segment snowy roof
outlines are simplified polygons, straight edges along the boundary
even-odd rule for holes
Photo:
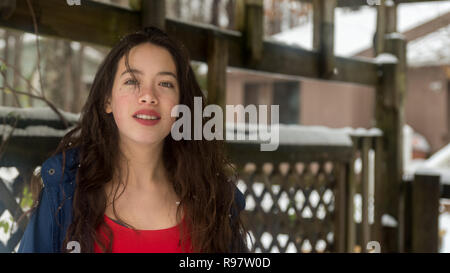
[[[40,125],[38,126],[28,126],[25,128],[15,128],[12,135],[15,137],[19,136],[24,137],[56,137],[60,138],[70,131],[74,127],[70,127],[67,129],[60,130],[46,126]],[[5,140],[9,135],[13,127],[8,125],[0,125],[0,131],[3,132],[3,140]]]
[[[407,54],[408,56],[408,65],[413,66],[439,65],[450,64],[450,24],[445,27],[441,28],[434,32],[428,34],[415,40],[408,42]]]
[[[441,176],[440,177],[441,183],[445,184],[450,185],[450,144],[447,145],[434,154],[426,160],[416,162],[415,164],[411,164],[406,170],[406,175],[411,176],[415,173],[437,174]]]
[[[6,117],[13,114],[18,115],[23,119],[46,120],[59,120],[59,118],[54,111],[47,107],[41,107],[21,108],[1,106],[0,109],[0,117]],[[80,114],[75,114],[59,110],[62,115],[70,122],[74,122],[79,120]]]
[[[450,170],[450,144],[447,144],[447,145],[438,151],[425,161],[425,165],[428,167],[432,167],[449,168]]]
[[[335,13],[335,55],[351,57],[362,51],[372,47],[373,36],[376,30],[376,8],[368,6],[363,6],[358,11],[353,11],[347,8],[336,8]],[[404,32],[440,16],[450,11],[450,1],[420,3],[399,4],[397,10],[397,31]],[[408,63],[413,65],[416,64],[416,57],[429,48],[439,52],[444,51],[448,52],[449,39],[448,28],[444,28],[435,32],[425,40],[425,37],[418,39],[416,45],[412,42],[408,43]],[[270,39],[280,42],[297,45],[310,50],[312,49],[313,29],[312,13],[307,22],[300,26],[272,36]],[[434,61],[432,52],[418,59],[420,63]]]
[[[279,131],[279,145],[300,145],[309,146],[315,145],[319,146],[323,145],[336,146],[352,146],[352,141],[349,132],[342,129],[336,129],[323,126],[313,126],[291,125],[279,124],[273,125],[268,129],[266,125],[261,125],[247,124],[248,129],[245,128],[245,124],[239,123],[234,126],[236,135],[235,139],[238,139],[238,135],[242,136],[245,140],[244,142],[253,142],[260,143],[258,131],[258,128],[262,128],[267,132],[278,129]],[[231,127],[234,123],[226,123],[227,133],[232,133]],[[257,140],[254,141],[250,140],[250,135],[254,135]],[[239,140],[231,140],[234,142],[239,142]]]

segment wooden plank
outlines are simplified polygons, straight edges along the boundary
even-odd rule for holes
[[[382,216],[384,212],[383,203],[383,199],[384,195],[382,185],[383,187],[383,180],[385,176],[385,166],[383,160],[383,139],[381,136],[373,139],[373,144],[375,152],[375,182],[374,205],[374,213],[373,236],[374,240],[379,242],[381,246],[381,252],[383,252],[383,246],[384,244],[382,240]]]
[[[362,223],[361,221],[362,227],[362,243],[361,247],[363,252],[367,251],[366,247],[370,239],[370,231],[368,215],[369,209],[369,156],[370,142],[370,138],[366,137],[361,138],[362,143],[361,148],[362,172],[361,186],[362,192]]]
[[[450,199],[450,185],[446,184],[445,183],[442,187],[441,199],[442,198]]]
[[[381,53],[381,52],[385,52],[385,35],[390,33],[397,32],[397,5],[386,5],[386,0],[380,0],[380,5],[377,5],[377,28],[375,36],[375,42],[374,46],[375,50],[375,56]]]
[[[402,184],[401,207],[401,213],[403,213],[401,221],[399,222],[401,226],[400,228],[401,230],[402,247],[401,252],[410,253],[412,248],[412,209],[413,211],[412,204],[412,188],[413,180],[405,180]]]
[[[165,0],[153,0],[151,1],[141,1],[142,8],[141,13],[142,23],[141,21],[142,26],[155,26],[161,29],[165,29],[165,15],[166,13]]]
[[[447,82],[447,137],[446,135],[447,142],[449,142],[450,144],[450,79],[450,75],[446,77],[448,78]],[[448,71],[450,72],[450,67],[448,67],[447,70]]]
[[[427,253],[434,253],[438,252],[438,246],[439,242],[438,231],[439,207],[440,189],[440,179],[439,175],[423,174],[416,174],[413,182],[412,189],[412,252]]]
[[[336,0],[330,0],[326,1],[318,0],[313,0],[313,48],[319,52],[319,70],[318,72],[321,77],[326,79],[332,77],[338,70],[335,70],[334,41],[334,9],[336,5]]]
[[[139,12],[128,10],[118,7],[97,2],[84,0],[82,5],[78,6],[69,6],[65,1],[53,0],[35,0],[31,2],[37,20],[39,34],[67,39],[101,45],[110,46],[119,40],[122,35],[129,32],[135,31],[141,26],[141,17]],[[32,33],[34,33],[34,29],[32,17],[26,0],[17,0],[15,10],[11,17],[6,20],[0,19],[0,26],[12,28]]]
[[[356,152],[358,149],[358,137],[352,136],[353,145],[352,150],[352,155],[351,160],[347,167],[348,171],[347,194],[346,207],[347,211],[346,216],[347,216],[346,233],[346,237],[347,241],[346,246],[346,252],[353,253],[356,242],[356,224],[354,220],[354,197],[356,193],[356,180],[354,164],[356,159]]]
[[[225,110],[226,98],[226,71],[228,58],[228,54],[227,41],[222,38],[209,34],[208,60],[207,89],[207,104],[213,104],[220,105]],[[219,130],[220,133],[223,130]]]
[[[383,0],[337,0],[337,7],[350,7],[367,6],[370,4],[368,3],[373,3],[374,6],[376,6]],[[393,0],[394,3],[399,4],[405,3],[426,2],[449,1],[447,0]],[[309,3],[313,3],[311,2],[315,0],[297,0],[300,2]]]
[[[335,203],[334,224],[335,222],[334,239],[335,247],[334,251],[339,253],[343,253],[347,252],[346,246],[347,242],[346,234],[347,216],[347,198],[346,194],[347,180],[348,174],[346,173],[347,167],[346,169],[347,164],[351,164],[350,162],[346,164],[341,162],[335,163],[337,183],[334,190],[335,199]]]
[[[270,151],[261,152],[259,144],[232,143],[227,141],[226,146],[227,152],[236,164],[243,164],[249,162],[274,162],[278,161],[282,162],[317,161],[332,161],[347,162],[351,157],[351,147],[341,146],[306,146],[284,145],[280,145],[277,150],[272,152]]]
[[[392,33],[397,32],[397,5],[395,4],[393,5],[386,6],[386,18],[385,16],[386,22],[385,26],[386,28],[386,33]]]
[[[263,20],[263,0],[246,0],[245,7],[245,13],[244,11],[245,18],[244,23],[245,21],[244,29],[240,30],[242,32],[245,42],[245,56],[249,56],[246,61],[251,63],[253,62],[257,62],[262,59],[263,45],[263,39],[264,35]]]
[[[267,40],[263,41],[261,61],[256,63],[249,62],[242,47],[243,43],[243,37],[240,32],[223,30],[210,25],[183,22],[178,20],[166,19],[166,31],[185,45],[189,52],[192,60],[207,62],[208,33],[213,33],[214,36],[222,36],[228,41],[228,65],[232,67],[294,76],[321,79],[318,70],[318,52],[314,50],[310,51],[295,46],[291,46]],[[38,0],[32,1],[39,29],[39,34],[78,41],[109,47],[113,46],[123,35],[140,29],[141,23],[141,17],[139,12],[134,11],[87,0],[84,0],[82,6],[68,6],[64,1],[54,0]],[[377,73],[378,69],[377,64],[369,59],[336,57],[336,67],[339,74],[331,76],[330,80],[375,86],[378,81]],[[13,14],[8,20],[0,19],[0,26],[34,33],[31,16],[25,0],[17,0],[17,6]]]
[[[385,0],[380,0],[382,1],[381,5],[377,6],[377,20],[375,37],[374,42],[374,50],[375,54],[373,55],[377,56],[380,52],[384,52],[384,39],[386,31],[386,13]]]

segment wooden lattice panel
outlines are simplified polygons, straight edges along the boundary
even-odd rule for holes
[[[241,169],[239,185],[246,198],[247,204],[245,214],[245,219],[252,236],[251,241],[251,251],[258,252],[333,252],[334,224],[334,190],[337,178],[333,162],[295,162],[289,163],[271,164],[273,163],[257,164],[249,163]]]

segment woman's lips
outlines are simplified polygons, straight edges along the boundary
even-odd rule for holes
[[[133,117],[136,121],[145,126],[152,126],[157,124],[160,120],[160,119],[151,120],[136,118],[138,117]]]

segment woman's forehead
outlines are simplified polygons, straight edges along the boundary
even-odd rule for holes
[[[144,73],[149,72],[153,70],[158,70],[169,71],[176,74],[176,66],[172,56],[167,49],[149,43],[145,43],[137,46],[131,49],[128,55],[128,62],[129,68],[141,71]],[[121,74],[124,71],[128,70],[125,64],[125,60],[126,56],[124,55],[121,59],[119,63],[119,69]]]

